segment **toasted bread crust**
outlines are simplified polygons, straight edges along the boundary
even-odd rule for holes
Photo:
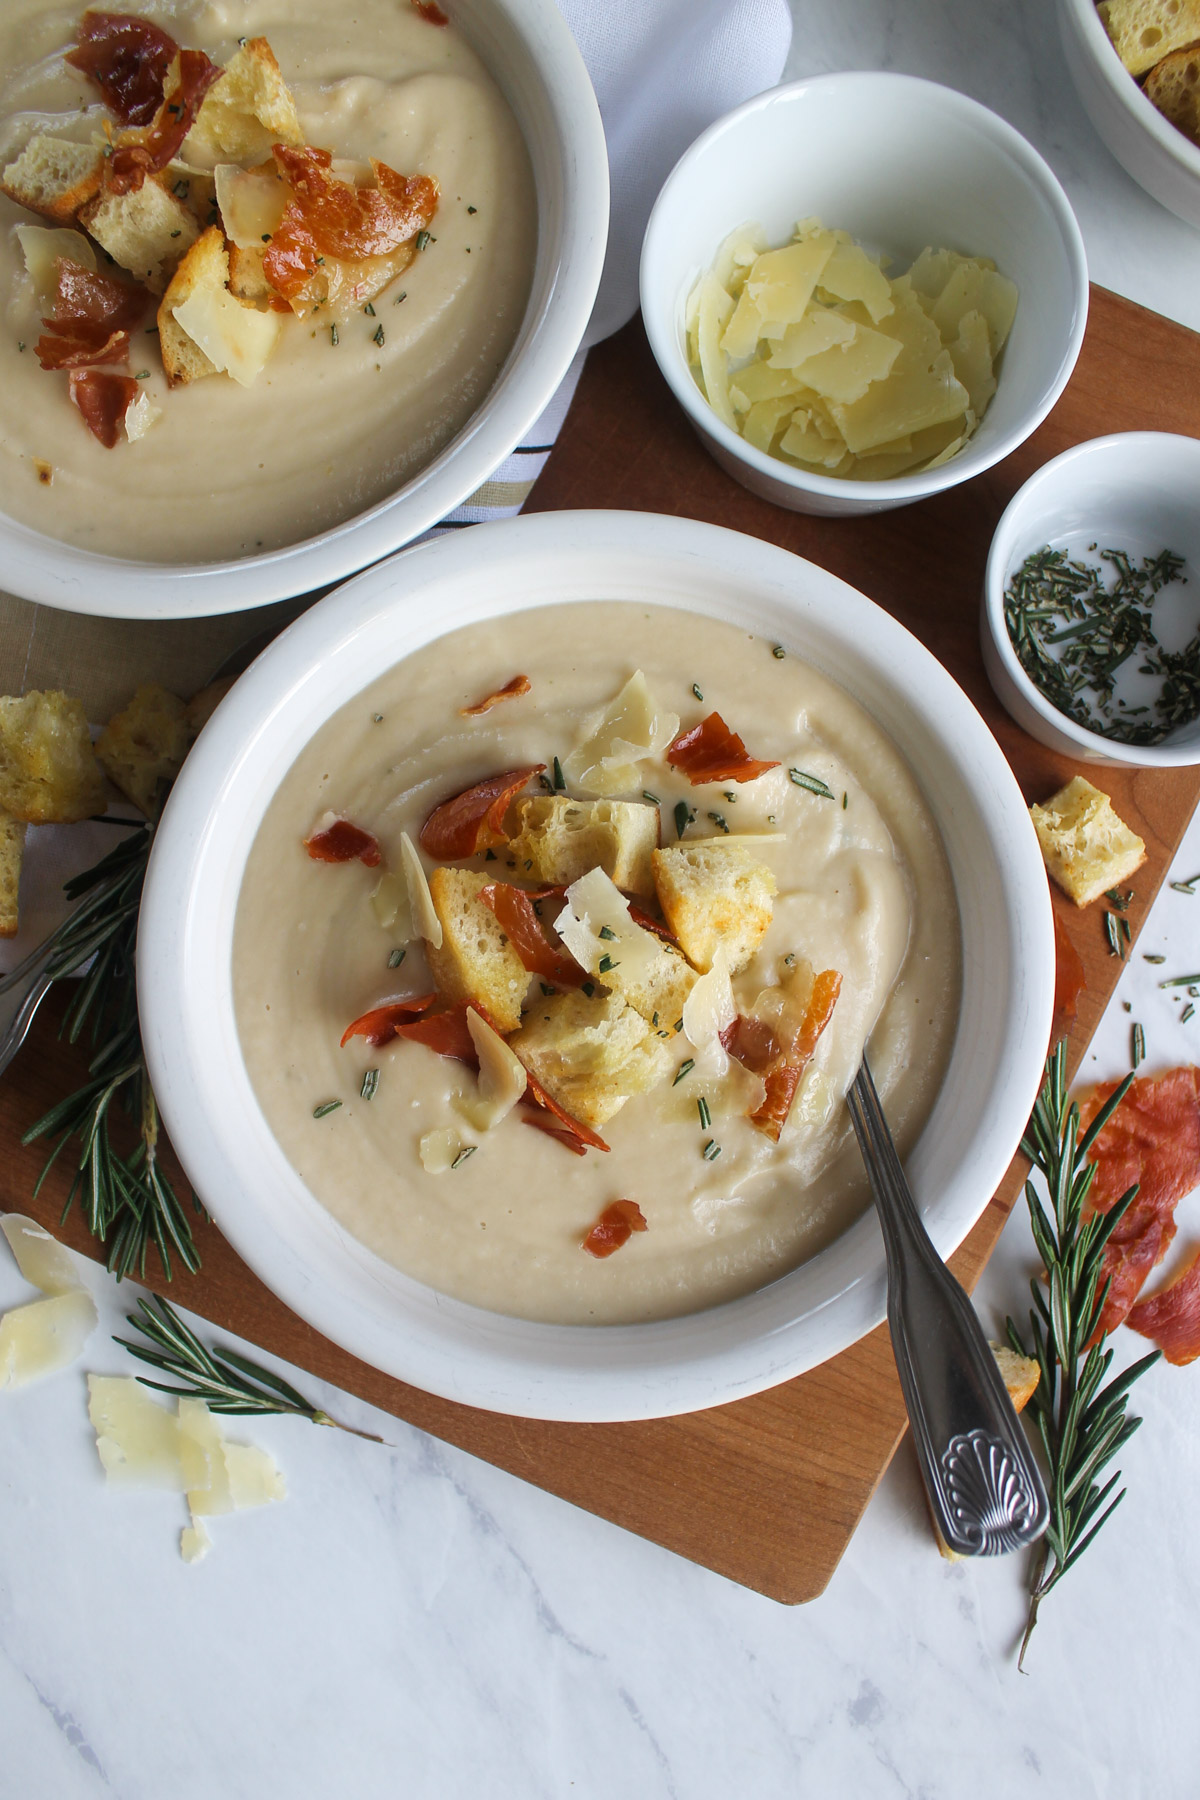
[[[20,157],[4,168],[0,181],[0,190],[18,204],[60,225],[74,224],[83,208],[101,191],[105,160],[103,152],[97,148],[47,134],[35,134]]]
[[[578,990],[553,996],[533,1006],[524,1024],[511,1041],[511,1048],[551,1096],[573,1116],[594,1129],[600,1127],[638,1093],[647,1092],[666,1076],[673,1062],[666,1044],[636,1011],[615,994],[588,996]]]
[[[96,756],[114,784],[149,818],[157,818],[166,792],[181,766],[189,744],[186,709],[182,700],[157,684],[139,686],[129,704],[109,721],[96,744]]]
[[[490,878],[482,874],[450,867],[436,867],[429,875],[430,895],[444,934],[440,948],[426,943],[426,956],[440,995],[451,1003],[471,1002],[481,1007],[502,1035],[517,1029],[530,977],[491,910],[477,897]]]
[[[0,697],[0,808],[14,819],[28,823],[65,823],[77,821],[103,809],[103,775],[94,754],[82,703],[58,691],[34,691],[20,697]]]
[[[720,838],[679,844],[654,851],[652,859],[656,890],[663,914],[689,960],[702,972],[710,969],[719,944],[724,948],[730,973],[743,968],[754,955],[771,922],[776,884],[770,869],[754,860],[745,848]]]

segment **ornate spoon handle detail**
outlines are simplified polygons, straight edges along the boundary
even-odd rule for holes
[[[850,1114],[868,1172],[884,1236],[888,1271],[888,1318],[897,1366],[922,1473],[935,1519],[947,1546],[963,1556],[1000,1554],[1034,1542],[1046,1528],[1049,1507],[1040,1473],[969,1298],[936,1252],[920,1220],[865,1058],[848,1096]]]

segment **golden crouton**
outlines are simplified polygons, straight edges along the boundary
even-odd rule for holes
[[[241,46],[225,66],[223,73],[206,95],[186,141],[187,155],[200,153],[207,159],[248,164],[270,155],[273,144],[300,145],[304,140],[292,95],[284,81],[277,61],[266,38],[253,38]],[[171,86],[169,71],[165,89],[169,94]]]
[[[10,938],[16,935],[18,928],[18,892],[26,824],[0,811],[0,938]]]
[[[213,681],[193,696],[186,706],[186,720],[189,738],[193,741],[234,684],[236,677],[228,676]]]
[[[1043,805],[1032,805],[1030,812],[1050,875],[1078,906],[1083,907],[1100,897],[1106,890],[1128,879],[1145,861],[1145,843],[1122,822],[1107,796],[1082,777],[1076,776]]]
[[[82,209],[78,220],[113,259],[153,293],[162,294],[179,263],[199,236],[199,226],[192,211],[156,175],[148,175],[139,189],[123,194],[104,192]]]
[[[1119,56],[1131,75],[1140,76],[1172,52],[1188,48],[1200,42],[1200,0],[1102,0],[1097,9]]]
[[[523,1026],[511,1040],[511,1047],[545,1090],[572,1116],[594,1128],[604,1125],[633,1095],[649,1091],[668,1073],[674,1062],[667,1045],[639,1014],[616,995],[586,995],[580,990],[553,996],[532,1008]]]
[[[697,979],[696,973],[685,959],[673,946],[655,938],[653,951],[645,961],[632,968],[624,962],[605,972],[598,978],[628,1003],[657,1031],[674,1034],[682,1018],[684,1005]]]
[[[44,134],[33,136],[20,158],[4,168],[0,183],[0,190],[18,204],[61,225],[73,225],[81,208],[100,192],[105,161],[102,151],[96,147]]]
[[[21,698],[0,697],[0,808],[17,820],[32,823],[67,823],[104,811],[103,775],[92,748],[83,704],[58,691],[32,691]]]
[[[429,889],[444,936],[440,947],[425,943],[427,959],[439,993],[450,1002],[470,1001],[479,1005],[502,1034],[514,1031],[520,1023],[522,1005],[531,978],[491,910],[477,897],[490,878],[483,874],[438,866],[429,875]]]
[[[175,319],[173,309],[197,292],[224,290],[228,275],[228,260],[223,232],[216,226],[208,228],[190,248],[182,260],[164,294],[157,313],[160,349],[164,370],[171,386],[185,385],[195,380],[219,373],[216,365]]]
[[[140,686],[127,706],[109,721],[96,744],[96,755],[112,781],[149,818],[157,818],[168,788],[181,768],[189,743],[186,709],[182,700],[155,683]]]
[[[241,247],[231,242],[228,247],[229,265],[229,290],[236,298],[256,307],[267,307],[274,291],[266,279],[263,263],[263,251],[261,247]]]
[[[169,382],[173,387],[223,371],[242,386],[251,386],[275,347],[282,324],[277,313],[260,311],[228,292],[229,259],[222,229],[212,225],[197,239],[177,269],[163,297],[157,316],[161,356]]]
[[[554,885],[568,885],[598,865],[623,892],[653,898],[654,882],[650,856],[659,838],[659,811],[654,805],[607,800],[580,801],[557,795],[533,797],[518,803],[519,834],[510,843],[509,853],[523,870],[530,863],[532,879]]]
[[[753,859],[746,846],[718,838],[678,844],[653,853],[655,885],[664,916],[689,960],[701,971],[710,970],[718,945],[723,946],[731,974],[746,966],[771,925],[776,884],[771,870]]]
[[[1164,116],[1195,143],[1200,143],[1200,51],[1193,49],[1179,51],[1166,57],[1152,69],[1146,81],[1144,90],[1147,96]]]

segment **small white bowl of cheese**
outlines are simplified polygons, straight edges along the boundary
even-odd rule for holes
[[[716,123],[691,146],[664,185],[647,228],[641,267],[642,315],[659,366],[707,449],[744,487],[792,510],[833,515],[865,513],[910,503],[968,479],[1008,455],[1040,424],[1066,385],[1082,344],[1088,301],[1086,259],[1079,230],[1063,191],[1046,164],[1011,126],[962,93],[905,75],[845,72],[798,81],[757,97]],[[766,278],[768,264],[746,268],[755,251],[787,251],[792,260],[817,241],[819,227],[838,257],[859,259],[879,293],[857,280],[822,283],[820,267],[801,275],[812,298],[766,319],[758,343],[743,331],[738,295]],[[732,401],[707,397],[696,370],[698,324],[716,338]],[[723,277],[731,291],[717,319],[698,317],[705,276]],[[1003,280],[1003,320],[979,314],[981,285],[993,280],[989,263]],[[969,259],[970,293],[956,305],[946,278],[958,258]],[[990,355],[975,380],[971,370],[973,326]],[[787,330],[805,333],[808,364],[796,364]],[[778,375],[781,361],[797,374],[791,395]],[[737,378],[756,362],[750,385],[742,393]],[[919,391],[914,409],[896,389]],[[771,411],[764,435],[753,423]],[[862,383],[847,379],[862,363]],[[825,454],[817,426],[834,448]]]

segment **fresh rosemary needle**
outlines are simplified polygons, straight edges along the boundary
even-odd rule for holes
[[[132,1355],[183,1384],[175,1387],[146,1377],[136,1377],[142,1385],[171,1395],[203,1400],[211,1412],[230,1415],[289,1414],[305,1417],[314,1424],[329,1426],[382,1444],[380,1436],[345,1425],[311,1403],[286,1381],[225,1346],[209,1352],[164,1298],[139,1299],[139,1313],[127,1315],[127,1322],[148,1340],[148,1346],[115,1337]]]
[[[1065,1043],[1059,1045],[1052,1055],[1021,1147],[1047,1185],[1051,1214],[1043,1206],[1032,1178],[1024,1186],[1034,1240],[1045,1271],[1031,1282],[1030,1352],[1011,1316],[1006,1331],[1013,1349],[1036,1358],[1042,1373],[1027,1410],[1036,1423],[1050,1473],[1050,1523],[1035,1553],[1030,1582],[1030,1606],[1020,1654],[1022,1661],[1043,1599],[1081,1556],[1125,1494],[1123,1489],[1111,1498],[1119,1472],[1100,1485],[1099,1475],[1142,1423],[1126,1414],[1129,1388],[1161,1356],[1155,1350],[1102,1386],[1114,1357],[1102,1334],[1088,1347],[1100,1319],[1109,1284],[1102,1279],[1104,1248],[1137,1194],[1135,1185],[1106,1213],[1083,1214],[1094,1171],[1087,1154],[1133,1080],[1132,1073],[1122,1080],[1082,1134],[1080,1115],[1067,1090]]]

